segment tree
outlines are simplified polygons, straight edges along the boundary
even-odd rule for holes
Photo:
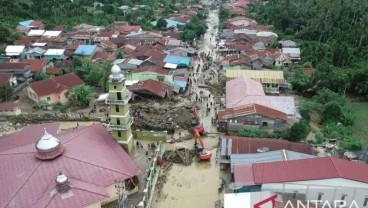
[[[356,151],[361,150],[363,145],[362,146],[362,141],[360,139],[353,137],[348,137],[339,142],[339,145],[343,148],[347,150],[354,151]]]
[[[310,131],[310,127],[307,121],[303,119],[302,119],[296,123],[293,124],[288,130],[286,136],[287,141],[298,142],[306,139]]]
[[[180,34],[179,38],[184,41],[189,41],[187,42],[193,41],[196,37],[196,35],[194,31],[190,30],[185,30],[181,33]]]
[[[48,76],[44,73],[38,73],[40,74],[36,74],[33,80],[36,81],[40,81],[48,78]]]
[[[342,108],[340,104],[339,103],[335,101],[333,101],[326,103],[323,107],[322,114],[322,118],[323,122],[327,122],[329,121],[336,122],[340,122],[342,121],[344,117],[344,113]]]
[[[162,30],[166,30],[167,25],[167,21],[163,18],[161,18],[157,20],[157,24],[156,25],[157,29]]]
[[[90,86],[86,85],[79,85],[72,88],[69,95],[69,101],[71,105],[81,107],[85,107],[89,106],[89,104],[92,98],[93,98],[92,89]]]
[[[4,86],[0,86],[0,96],[7,101],[8,101],[8,100],[12,94],[13,92],[13,88],[11,86],[7,85],[2,85]]]
[[[123,58],[123,54],[121,50],[119,48],[116,52],[116,59],[122,59]]]
[[[307,100],[300,104],[299,109],[300,113],[302,117],[303,118],[307,120],[311,119],[310,118],[311,113],[315,110],[317,106],[315,102],[310,100]]]

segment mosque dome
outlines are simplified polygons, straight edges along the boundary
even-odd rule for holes
[[[52,159],[62,154],[62,153],[64,149],[65,148],[61,147],[61,143],[59,139],[55,137],[48,133],[46,129],[45,130],[43,136],[40,138],[36,144],[37,155],[35,156],[38,157],[40,159],[45,160]]]
[[[111,69],[111,74],[116,75],[120,75],[121,74],[121,70],[120,67],[115,64],[114,64]]]

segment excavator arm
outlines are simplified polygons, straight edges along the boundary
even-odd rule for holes
[[[197,129],[195,129],[194,127],[193,132],[195,138],[195,142],[197,142],[199,139],[199,142],[202,147],[203,148],[204,148],[204,144],[203,140],[200,135]]]
[[[196,106],[194,105],[192,109],[192,113],[198,125],[199,123],[200,125],[200,120],[198,114],[196,110]]]

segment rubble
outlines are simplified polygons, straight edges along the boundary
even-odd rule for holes
[[[142,112],[142,116],[136,115],[134,116],[135,118],[132,128],[135,129],[156,130],[159,131],[167,131],[172,134],[176,129],[182,128],[180,129],[189,129],[192,117],[191,110],[190,112],[191,107],[190,105],[182,106],[175,106],[175,104],[171,102],[164,104],[157,103],[155,104],[149,102],[147,103],[137,103],[132,105],[131,108],[133,112],[139,112],[135,114]]]
[[[187,166],[189,166],[192,162],[192,160],[195,155],[195,154],[194,150],[192,150],[185,148],[179,148],[175,150],[168,150],[164,152],[163,157],[164,160],[167,161],[175,163],[182,163]]]

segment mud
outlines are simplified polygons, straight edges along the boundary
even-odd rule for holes
[[[169,150],[165,151],[163,155],[163,159],[166,161],[175,163],[179,163],[183,164],[187,166],[191,164],[195,155],[194,150],[192,149],[182,148],[178,148],[180,149],[173,150]]]

